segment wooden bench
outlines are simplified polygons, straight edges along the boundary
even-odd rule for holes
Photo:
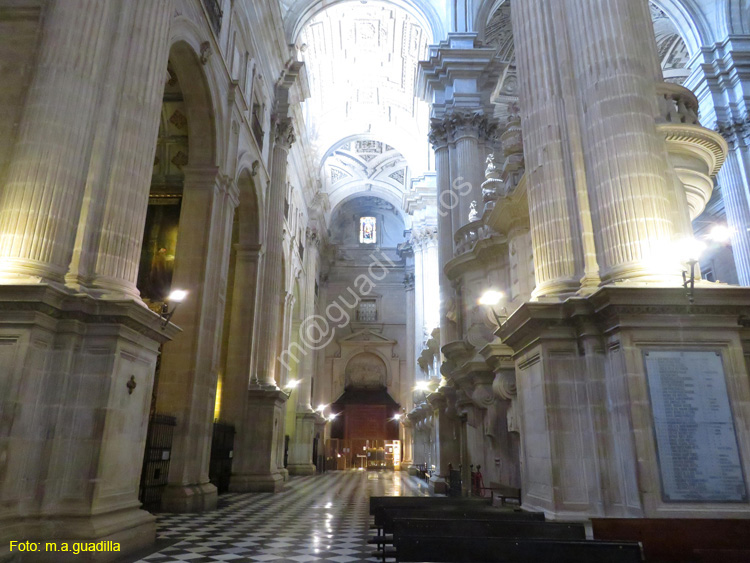
[[[406,535],[395,537],[396,558],[399,563],[427,562],[436,563],[540,563],[639,563],[643,561],[640,545],[637,543],[570,540],[511,539],[505,538],[447,537],[427,537]]]
[[[368,543],[378,545],[378,551],[372,555],[385,558],[394,555],[394,551],[388,551],[385,546],[393,544],[394,523],[395,519],[429,519],[441,521],[448,525],[458,521],[467,520],[480,520],[500,522],[517,521],[531,521],[542,522],[546,519],[542,512],[526,512],[518,510],[498,509],[487,506],[482,506],[475,508],[452,507],[447,505],[430,509],[398,508],[389,508],[380,510],[375,517],[378,535],[368,540]]]
[[[586,534],[583,524],[577,523],[566,523],[516,519],[469,519],[449,520],[429,518],[395,518],[392,524],[394,539],[401,536],[424,537],[438,536],[445,537],[468,537],[483,538],[487,537],[502,538],[568,540],[586,540]]]

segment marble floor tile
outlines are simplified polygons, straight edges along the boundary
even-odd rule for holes
[[[347,471],[292,478],[281,493],[229,494],[220,496],[218,510],[201,514],[157,514],[157,538],[162,542],[169,540],[170,545],[140,559],[136,563],[200,563],[217,562],[244,563],[307,563],[315,561],[330,561],[338,563],[356,563],[377,560],[370,558],[374,547],[366,543],[370,535],[369,496],[428,496],[428,488],[425,482],[402,472],[375,472]]]

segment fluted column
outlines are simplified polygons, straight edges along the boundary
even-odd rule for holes
[[[97,106],[116,27],[117,7],[115,3],[96,0],[65,1],[53,0],[46,3],[35,72],[28,91],[14,151],[6,177],[7,181],[0,193],[0,279],[62,282],[71,259],[93,142]]]
[[[302,63],[294,62],[285,68],[282,77],[276,87],[271,175],[266,197],[266,230],[264,238],[264,263],[254,331],[256,337],[253,344],[257,359],[246,394],[247,402],[242,422],[243,434],[238,433],[234,444],[239,458],[234,461],[230,489],[235,492],[264,491],[276,492],[282,488],[286,472],[283,467],[280,458],[283,448],[285,418],[284,407],[288,397],[277,385],[281,363],[277,355],[284,352],[279,345],[283,292],[282,274],[284,205],[287,187],[287,165],[288,155],[295,140],[292,121],[289,115],[289,91],[298,76]]]
[[[277,357],[279,328],[281,323],[280,314],[282,308],[283,290],[281,286],[283,249],[283,230],[284,204],[287,186],[287,160],[290,149],[295,140],[291,119],[285,116],[278,119],[275,125],[274,135],[274,143],[272,151],[271,180],[268,190],[267,225],[265,240],[265,261],[258,319],[264,329],[258,332],[258,362],[253,379],[254,384],[273,388],[277,386],[277,370],[279,365]]]
[[[320,236],[316,230],[308,228],[306,232],[306,241],[304,261],[305,279],[304,311],[302,324],[299,330],[304,331],[305,327],[304,320],[312,317],[315,313],[315,304],[316,300],[315,289],[318,276]],[[301,378],[298,397],[297,412],[312,412],[312,380],[315,368],[315,350],[307,347],[307,343],[303,341],[301,345],[306,353],[302,358],[300,374]]]
[[[449,315],[455,314],[454,292],[450,282],[445,273],[445,266],[453,257],[453,223],[451,211],[451,179],[450,156],[448,146],[448,135],[444,122],[434,118],[431,123],[430,141],[435,153],[435,159],[438,207],[438,261],[439,271],[440,305],[441,346],[457,339],[457,326],[454,319],[449,319]]]
[[[416,380],[420,369],[416,362],[420,355],[425,338],[425,324],[424,320],[425,308],[424,287],[425,283],[424,274],[424,261],[422,237],[423,237],[423,227],[417,227],[412,229],[412,236],[411,245],[413,250],[414,260],[414,300],[415,304],[414,313],[414,319],[413,358],[412,367],[415,375],[414,379]]]
[[[586,166],[586,175],[601,278],[604,283],[624,279],[662,280],[667,276],[680,276],[680,264],[652,259],[672,241],[675,231],[671,216],[669,196],[671,189],[664,140],[656,131],[655,118],[657,111],[655,56],[656,46],[645,0],[568,0],[557,6],[559,16],[566,18],[572,55],[571,61],[580,103],[586,107],[581,114],[581,130]],[[632,40],[645,34],[641,41]]]
[[[313,462],[313,442],[315,435],[315,424],[318,418],[311,405],[312,379],[315,368],[316,351],[306,339],[304,332],[306,324],[305,320],[311,318],[315,313],[315,288],[317,277],[320,237],[314,229],[308,228],[306,232],[306,241],[304,257],[305,286],[303,300],[303,314],[302,323],[296,328],[300,333],[298,340],[300,348],[293,351],[296,357],[300,357],[298,376],[300,383],[296,391],[297,396],[294,431],[290,442],[288,468],[289,473],[299,475],[312,474],[316,471]]]
[[[469,217],[472,202],[476,202],[477,213],[481,213],[482,195],[481,185],[484,179],[483,174],[483,166],[486,156],[480,142],[493,134],[496,126],[490,123],[481,110],[471,112],[464,110],[451,112],[447,120],[451,142],[450,147],[452,158],[451,179],[454,184],[452,188],[456,197],[453,201],[458,204],[455,209],[453,226],[454,231],[470,222]]]
[[[563,296],[577,292],[585,272],[583,248],[575,184],[571,176],[566,124],[566,111],[557,65],[556,52],[548,42],[553,24],[551,0],[539,0],[531,2],[516,2],[511,11],[519,73],[520,95],[530,219],[537,287],[534,292],[536,296]]]
[[[740,285],[750,286],[750,192],[750,121],[750,116],[742,122],[738,121],[729,126],[720,128],[721,133],[727,141],[730,149],[725,162],[718,175],[718,179],[726,211],[728,225],[733,229],[731,241],[738,278]]]
[[[135,0],[123,4],[123,14],[133,15],[125,35],[129,40],[118,55],[117,62],[109,66],[115,97],[107,115],[102,115],[97,136],[97,145],[87,183],[86,211],[79,229],[73,261],[66,280],[91,288],[98,294],[110,297],[140,297],[136,286],[154,157],[168,56],[169,19],[172,15],[172,1]]]
[[[238,189],[232,180],[219,174],[217,168],[189,169],[185,170],[179,241],[176,251],[173,287],[190,291],[185,302],[176,311],[172,321],[182,329],[180,336],[164,347],[157,401],[157,411],[177,417],[170,464],[169,481],[162,498],[162,509],[172,512],[196,512],[215,508],[217,492],[208,479],[209,461],[224,309],[234,211],[238,203]]]

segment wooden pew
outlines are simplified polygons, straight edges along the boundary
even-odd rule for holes
[[[438,563],[539,563],[639,563],[643,561],[640,544],[629,542],[611,542],[568,540],[514,539],[502,538],[450,537],[426,537],[405,535],[395,537],[397,561],[401,563],[425,562]]]
[[[486,520],[499,522],[518,521],[530,521],[543,522],[545,518],[544,514],[540,512],[526,512],[518,510],[504,509],[498,509],[483,505],[467,508],[459,506],[442,505],[431,509],[409,508],[384,508],[376,512],[375,520],[378,531],[378,535],[368,540],[368,543],[378,545],[378,551],[373,556],[386,557],[392,557],[396,551],[387,549],[386,545],[393,544],[393,523],[395,519],[411,519],[428,518],[442,521],[447,525],[460,520]]]
[[[429,518],[394,518],[393,523],[393,534],[395,539],[401,536],[424,537],[438,536],[443,537],[507,538],[532,539],[569,540],[586,540],[584,524],[574,523],[546,522],[542,521],[513,519],[469,519],[449,520]]]

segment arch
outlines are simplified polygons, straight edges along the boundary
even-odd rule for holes
[[[261,202],[256,189],[251,172],[247,167],[241,166],[236,178],[236,182],[239,192],[239,204],[236,211],[239,219],[239,243],[244,246],[260,246],[263,238],[264,228],[262,220],[262,211]]]
[[[695,57],[702,45],[707,45],[713,42],[709,24],[694,0],[648,0],[666,13],[685,42],[691,57]]]
[[[377,350],[368,349],[363,351],[358,351],[349,358],[344,369],[345,381],[345,389],[353,388],[362,389],[377,389],[386,388],[389,380],[390,382],[388,363]],[[356,368],[357,372],[354,377],[352,373]]]
[[[188,113],[188,124],[191,143],[188,166],[193,167],[214,167],[225,161],[226,149],[223,141],[229,138],[227,121],[225,117],[227,110],[220,94],[218,85],[221,81],[222,71],[218,66],[220,57],[210,57],[204,62],[200,58],[201,45],[205,40],[200,29],[190,20],[182,15],[170,21],[170,52],[169,57],[178,78],[183,84],[183,91]]]
[[[404,223],[407,227],[411,217],[403,211],[403,198],[396,195],[392,187],[390,186],[383,187],[380,183],[375,182],[371,183],[371,189],[365,190],[358,180],[337,189],[334,193],[329,194],[329,199],[331,208],[330,217],[333,217],[334,213],[339,207],[347,202],[359,197],[374,196],[379,198],[394,206],[398,212]]]
[[[320,12],[332,6],[342,3],[355,1],[357,0],[296,0],[284,16],[285,37],[290,45],[295,44],[300,33],[307,23]],[[386,3],[402,8],[419,21],[423,28],[430,32],[431,43],[436,43],[447,37],[447,30],[444,19],[440,17],[433,4],[427,0],[382,0]]]

